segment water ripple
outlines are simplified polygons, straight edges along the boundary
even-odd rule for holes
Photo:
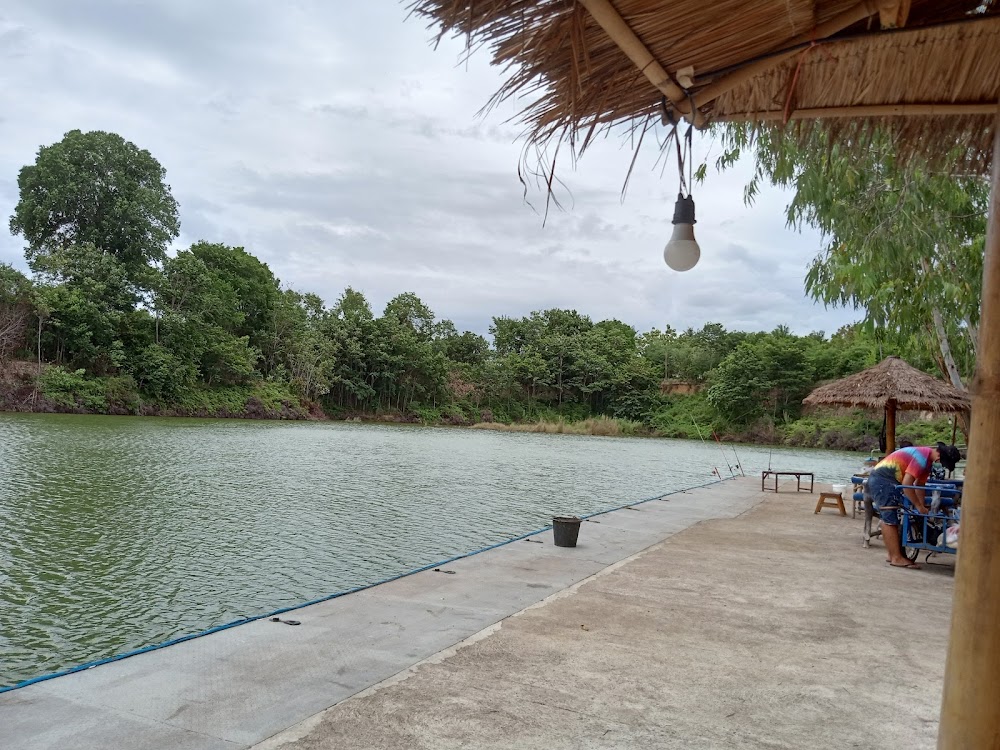
[[[715,465],[728,473],[717,445],[696,442],[485,432],[456,429],[333,424],[119,418],[66,415],[0,415],[0,686],[378,580],[543,527],[553,515],[590,513],[668,491],[711,481]],[[843,479],[859,466],[857,455],[819,451],[790,451],[740,447],[739,454],[748,475],[773,462],[783,468],[808,467],[826,481]]]

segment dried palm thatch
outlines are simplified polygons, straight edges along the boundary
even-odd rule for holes
[[[839,405],[866,408],[883,409],[893,404],[901,410],[922,410],[940,412],[960,412],[968,409],[970,405],[968,396],[944,381],[939,380],[916,369],[898,357],[888,357],[876,366],[820,387],[808,395],[803,402],[808,405]]]
[[[471,50],[488,45],[495,63],[508,69],[508,79],[486,107],[514,98],[525,102],[520,116],[528,125],[528,143],[540,147],[565,140],[578,152],[615,124],[627,123],[643,131],[659,118],[686,118],[700,126],[718,122],[750,120],[763,129],[817,119],[842,118],[840,140],[864,148],[864,134],[875,126],[897,134],[901,158],[919,154],[932,160],[962,144],[965,154],[956,167],[984,172],[989,168],[991,140],[1000,93],[1000,0],[714,0],[416,0],[411,9],[434,22],[441,34],[464,35]],[[797,125],[792,132],[808,131]]]

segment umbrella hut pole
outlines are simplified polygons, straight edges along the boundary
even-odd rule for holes
[[[895,399],[890,399],[886,405],[886,455],[893,452],[896,447],[896,421],[897,403]]]
[[[949,649],[947,661],[938,747],[943,750],[1000,747],[1000,626],[1000,506],[989,501],[1000,489],[1000,351],[1000,115],[995,124],[991,191],[984,263],[980,341],[975,375],[971,390],[973,395],[966,482],[962,508],[962,521]]]

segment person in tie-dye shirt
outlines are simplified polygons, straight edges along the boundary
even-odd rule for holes
[[[930,476],[933,464],[938,461],[952,472],[961,456],[955,445],[949,446],[939,442],[936,447],[906,447],[892,452],[873,468],[868,478],[868,490],[879,513],[882,521],[882,536],[888,552],[887,562],[894,567],[919,568],[916,564],[911,562],[903,555],[900,532],[900,519],[899,510],[903,503],[902,493],[897,489],[897,485],[907,485],[903,491],[918,512],[927,513],[924,503],[924,490],[920,489]]]

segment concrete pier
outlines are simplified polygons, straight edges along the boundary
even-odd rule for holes
[[[861,549],[860,522],[831,513],[813,515],[814,494],[761,493],[756,479],[729,481],[599,516],[583,525],[577,549],[555,548],[547,533],[449,564],[443,572],[428,571],[282,616],[302,621],[298,627],[262,621],[0,695],[0,747],[34,750],[45,748],[244,748],[298,750],[325,748],[613,747],[630,748],[916,748],[933,746],[944,661],[953,558],[921,571],[888,568],[880,545]]]

